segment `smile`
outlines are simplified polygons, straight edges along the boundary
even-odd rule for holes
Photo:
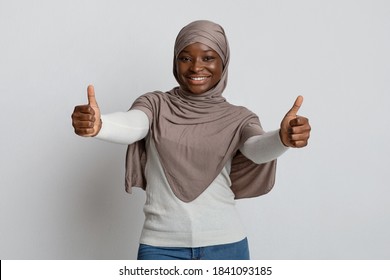
[[[198,81],[202,81],[207,79],[208,78],[210,77],[204,76],[200,77],[187,77],[191,80]]]

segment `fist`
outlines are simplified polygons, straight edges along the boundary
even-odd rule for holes
[[[293,106],[287,113],[281,122],[280,135],[282,141],[285,146],[290,147],[299,148],[307,146],[310,135],[311,127],[307,118],[302,116],[298,116],[297,114],[303,102],[303,96],[298,96]]]
[[[89,85],[87,89],[88,104],[84,105],[79,105],[75,107],[72,116],[71,115],[72,120],[72,124],[74,128],[75,133],[80,136],[87,137],[91,137],[96,136],[99,132],[102,125],[100,117],[100,110],[96,101],[94,89],[93,85]]]

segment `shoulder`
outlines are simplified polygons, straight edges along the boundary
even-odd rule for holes
[[[231,112],[239,115],[242,121],[242,129],[245,135],[245,131],[251,131],[251,133],[258,134],[262,134],[263,132],[262,126],[258,115],[246,107],[238,105],[235,105],[231,104]]]
[[[246,107],[240,105],[236,105],[226,102],[229,104],[228,109],[229,110],[232,112],[236,112],[244,117],[249,117],[247,116],[258,118],[257,114],[256,114],[252,111]]]
[[[159,91],[152,91],[154,92],[150,92],[143,94],[137,98],[136,99],[133,103],[131,108],[141,106],[147,107],[154,106],[158,105],[161,101],[165,99],[167,94],[165,92]]]
[[[150,100],[163,98],[166,93],[161,91],[154,91],[152,92],[148,92],[143,94],[138,97],[135,101],[136,102],[140,100]]]

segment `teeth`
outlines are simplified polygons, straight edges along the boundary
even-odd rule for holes
[[[207,79],[207,77],[190,77],[191,80],[199,81]]]

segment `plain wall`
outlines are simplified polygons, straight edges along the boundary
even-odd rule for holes
[[[127,110],[136,97],[151,90],[170,90],[176,83],[172,74],[172,59],[174,40],[181,27],[196,19],[208,19],[219,23],[224,27],[230,41],[231,55],[228,87],[224,95],[232,103],[244,105],[259,115],[265,130],[277,129],[283,117],[299,93],[305,97],[300,113],[310,119],[312,130],[309,146],[303,149],[291,149],[279,159],[276,184],[268,195],[253,199],[239,200],[237,204],[247,231],[253,259],[390,259],[390,183],[388,167],[389,146],[390,64],[390,2],[385,0],[349,1],[344,0],[254,1],[211,0],[137,1],[88,0],[62,1],[34,1],[0,0],[0,100],[1,104],[0,221],[0,259],[134,259],[143,222],[144,191],[137,189],[129,196],[124,190],[124,160],[126,147],[76,136],[71,125],[71,114],[75,105],[86,103],[86,85],[94,83],[97,100],[103,113]]]

